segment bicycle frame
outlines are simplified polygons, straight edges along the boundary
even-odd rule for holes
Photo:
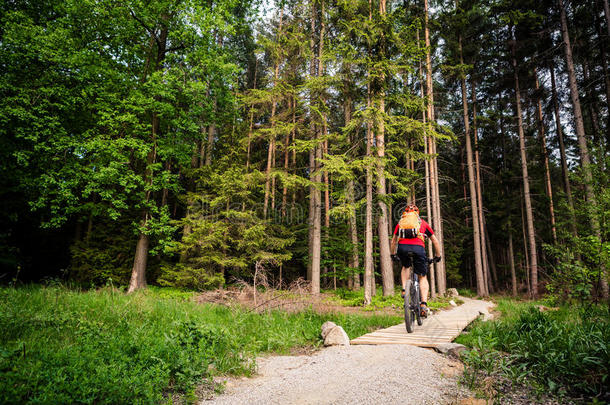
[[[420,295],[419,278],[414,270],[414,253],[410,251],[409,255],[410,266],[407,267],[411,272],[409,279],[406,284],[406,288],[404,302],[404,312],[406,329],[408,333],[413,333],[413,323],[416,319],[418,325],[422,325],[422,319],[420,311]],[[426,259],[428,269],[434,261],[433,259]]]

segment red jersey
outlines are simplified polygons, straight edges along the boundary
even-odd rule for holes
[[[425,247],[425,242],[421,238],[417,237],[415,238],[400,238],[398,242],[399,244],[403,244],[418,245]],[[427,222],[422,219],[421,222],[419,233],[424,235],[428,237],[432,236],[434,233],[430,226],[429,226]],[[394,235],[398,234],[399,226],[397,223],[394,231]]]

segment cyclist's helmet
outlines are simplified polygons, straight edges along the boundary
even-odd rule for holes
[[[405,209],[405,213],[414,211],[418,213],[419,215],[419,210],[417,206],[414,204],[409,204]]]

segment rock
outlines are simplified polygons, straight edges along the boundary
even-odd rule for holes
[[[455,297],[459,296],[459,294],[456,288],[448,288],[445,295],[448,297]]]
[[[349,346],[350,342],[349,338],[346,333],[341,326],[336,326],[329,331],[324,339],[324,345],[327,346],[341,345],[345,346]]]
[[[440,353],[456,357],[459,357],[460,353],[465,350],[467,349],[466,346],[460,344],[454,343],[442,343],[433,348]]]
[[[324,323],[321,328],[321,335],[323,339],[326,339],[326,337],[332,329],[336,327],[337,326],[334,322],[328,321]]]
[[[458,306],[455,302],[454,300],[450,300],[449,303],[451,306],[456,307]]]

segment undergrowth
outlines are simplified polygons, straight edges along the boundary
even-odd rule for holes
[[[288,353],[294,347],[321,345],[320,325],[329,319],[342,326],[351,339],[375,329],[399,323],[400,318],[391,316],[364,316],[352,314],[319,314],[309,311],[290,314],[278,311],[259,314],[236,308],[198,304],[190,300],[190,294],[176,290],[154,289],[128,295],[112,289],[82,292],[56,287],[29,286],[21,288],[0,288],[0,403],[169,403],[177,396],[194,402],[196,388],[204,384],[212,388],[210,376],[217,374],[251,375],[256,355],[262,352]]]
[[[608,307],[602,306],[581,307],[577,306],[563,306],[556,309],[541,312],[534,302],[516,302],[509,299],[499,299],[497,308],[503,315],[499,320],[486,322],[478,321],[469,328],[468,334],[461,335],[456,341],[473,348],[463,356],[467,366],[465,377],[467,383],[474,384],[480,373],[488,375],[498,374],[517,382],[527,381],[535,386],[539,392],[545,392],[560,396],[583,397],[591,399],[608,400],[610,357],[610,325]]]

